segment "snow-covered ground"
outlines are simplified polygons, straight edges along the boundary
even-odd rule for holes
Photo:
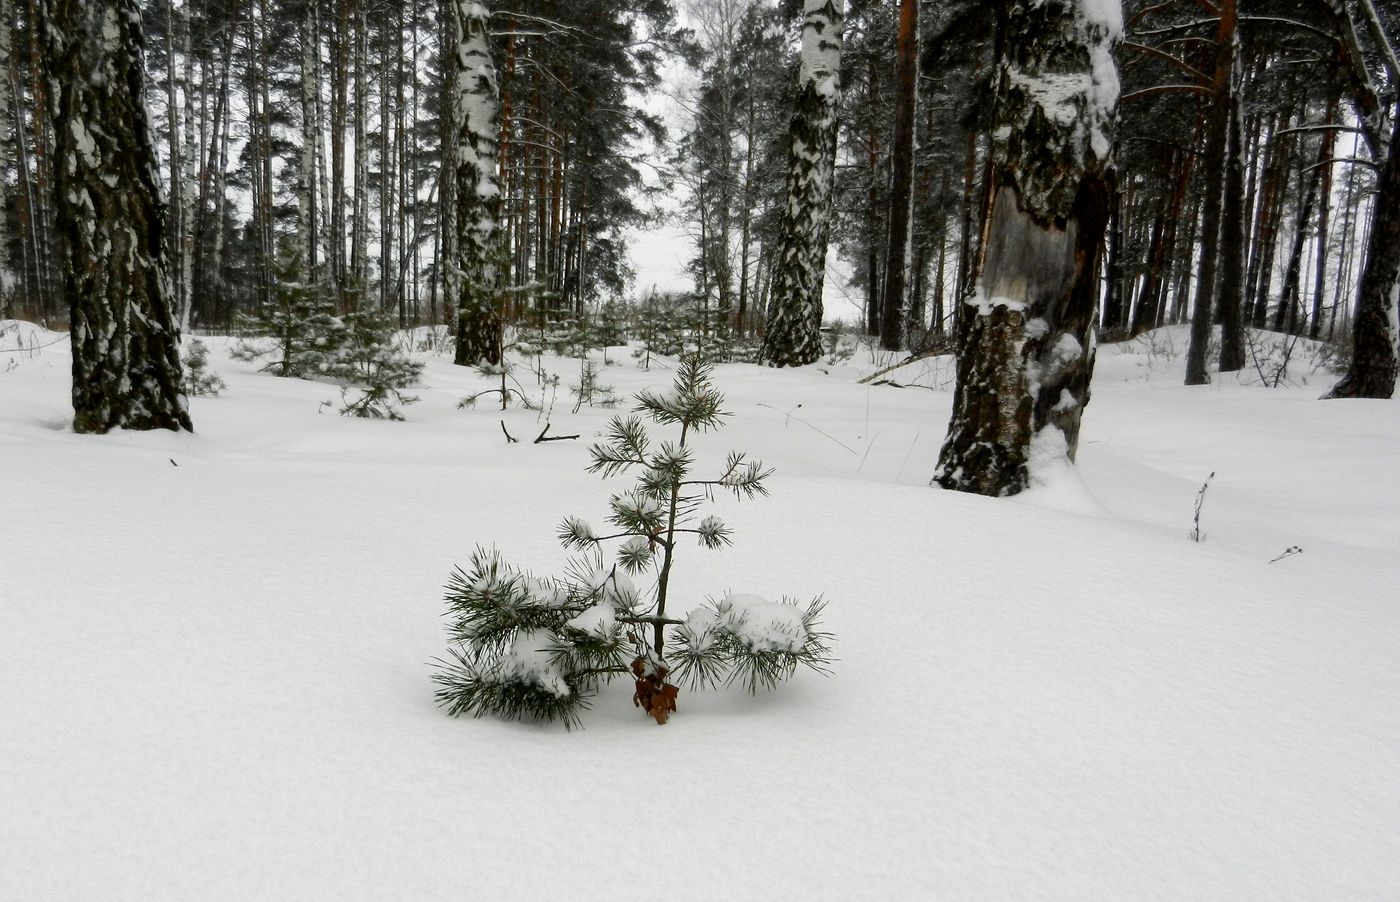
[[[682,549],[671,598],[699,600],[728,591],[827,598],[839,661],[830,679],[805,672],[770,695],[682,692],[679,712],[660,728],[630,705],[630,686],[615,684],[598,697],[581,730],[446,717],[434,704],[431,659],[444,653],[442,583],[479,543],[541,572],[563,563],[554,530],[566,513],[602,520],[609,484],[584,472],[587,441],[612,414],[557,401],[551,433],[583,433],[580,441],[530,444],[543,425],[532,410],[455,409],[486,381],[435,356],[406,423],[351,420],[322,409],[334,387],[261,375],[209,339],[225,394],[191,401],[196,432],[77,436],[70,429],[69,357],[63,338],[11,323],[0,356],[0,898],[17,900],[288,899],[1066,899],[1397,899],[1400,878],[1400,402],[1315,401],[1330,379],[1296,358],[1290,387],[1181,386],[1183,334],[1102,349],[1078,461],[1014,500],[989,500],[927,487],[950,410],[951,364],[925,361],[888,374],[906,388],[858,384],[879,360],[780,372],[735,364],[718,369],[733,425],[701,442],[717,461],[736,448],[775,466],[771,499],[718,505],[737,537],[726,552]],[[639,370],[629,360],[604,372],[620,393],[670,381],[669,369]],[[1195,494],[1210,472],[1198,544],[1189,540]],[[569,382],[578,363],[549,362]]]

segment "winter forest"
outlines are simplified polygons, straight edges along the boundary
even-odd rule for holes
[[[1395,893],[1400,801],[1400,413],[1400,0],[0,0],[0,555],[0,898],[610,898],[639,884],[682,899],[1378,899]]]

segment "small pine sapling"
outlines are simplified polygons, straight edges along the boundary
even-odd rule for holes
[[[296,281],[292,276],[299,268],[299,259],[294,255],[279,259],[275,276],[275,301],[249,314],[239,314],[236,321],[243,335],[230,353],[234,359],[249,361],[268,358],[261,370],[282,377],[309,379],[324,376],[333,358],[346,342],[346,324],[334,314],[334,307],[321,288]]]
[[[474,408],[480,398],[491,395],[499,395],[500,410],[506,410],[512,397],[529,410],[534,407],[522,387],[514,376],[515,364],[503,355],[502,363],[498,364],[485,363],[477,365],[476,371],[485,378],[499,379],[499,386],[477,392],[463,398],[458,403],[458,409]]]
[[[709,382],[713,368],[694,354],[682,358],[670,393],[640,392],[635,410],[658,426],[675,428],[675,437],[655,447],[640,416],[613,417],[604,441],[592,446],[589,471],[608,477],[634,470],[635,486],[610,496],[609,532],[600,536],[585,520],[568,516],[558,530],[562,546],[578,553],[563,577],[541,579],[505,563],[496,551],[476,550],[466,571],[456,570],[446,588],[452,647],[435,678],[437,700],[450,714],[555,721],[574,727],[602,683],[629,673],[636,684],[632,702],[662,725],[676,708],[679,681],[693,687],[739,682],[754,692],[792,676],[800,664],[825,674],[831,662],[830,636],[817,628],[824,601],[772,603],[750,596],[730,595],[677,617],[668,609],[670,581],[680,540],[693,535],[702,547],[717,549],[731,543],[731,531],[717,516],[700,516],[704,503],[725,490],[740,500],[765,495],[770,470],[733,452],[715,479],[695,479],[694,437],[723,425],[722,397]],[[643,593],[632,580],[643,574],[654,574],[654,583]],[[618,543],[610,564],[603,549]]]
[[[596,341],[603,351],[604,365],[613,365],[609,357],[609,347],[624,345],[627,341],[626,320],[626,311],[618,301],[610,301],[601,305],[594,320],[594,326],[596,333]]]
[[[572,413],[577,413],[584,405],[609,409],[617,406],[623,399],[616,394],[613,386],[603,384],[599,378],[600,372],[598,365],[591,360],[585,358],[582,362],[579,383],[570,386],[570,393],[577,399]]]
[[[543,342],[516,330],[513,339],[507,340],[508,335],[502,334],[503,345],[502,358],[499,364],[482,363],[476,367],[477,372],[486,378],[499,380],[499,386],[477,392],[463,398],[458,404],[458,410],[474,407],[483,396],[499,395],[500,410],[505,411],[513,397],[526,409],[542,409],[543,403],[536,405],[530,399],[525,389],[515,375],[518,364],[510,358],[511,351],[527,360],[534,357],[534,364],[525,364],[535,375],[539,384],[547,387],[550,376],[544,371],[541,361],[544,346]]]
[[[417,384],[425,365],[414,361],[394,340],[394,327],[389,315],[368,311],[347,314],[342,320],[346,328],[344,341],[324,370],[327,376],[348,383],[342,390],[342,415],[369,418],[403,420],[398,407],[418,402],[418,397],[404,394],[402,389]],[[352,397],[352,390],[359,390],[359,397]]]
[[[216,396],[227,387],[221,377],[208,369],[208,347],[199,339],[191,339],[183,357],[184,371],[184,386],[187,393],[192,396]]]
[[[658,295],[654,290],[637,309],[634,316],[633,331],[641,345],[633,350],[633,355],[642,368],[649,370],[653,356],[676,356],[683,353],[685,324],[683,310],[674,297]]]

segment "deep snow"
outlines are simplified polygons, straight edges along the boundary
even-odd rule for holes
[[[988,500],[927,487],[949,414],[952,370],[947,359],[914,363],[887,377],[936,389],[858,385],[882,360],[777,371],[737,364],[718,369],[733,425],[701,441],[701,456],[743,449],[776,468],[769,499],[716,505],[737,538],[726,552],[681,549],[671,597],[824,595],[838,662],[830,679],[805,672],[773,694],[685,693],[665,728],[638,713],[620,682],[598,697],[582,731],[447,717],[434,706],[430,660],[443,652],[441,584],[479,543],[541,573],[563,562],[554,529],[565,514],[601,518],[611,484],[585,473],[586,443],[612,412],[555,405],[553,434],[582,432],[582,441],[529,444],[542,425],[533,411],[454,408],[486,381],[435,356],[406,423],[356,421],[319,409],[334,387],[259,374],[208,338],[226,393],[191,401],[196,434],[72,434],[66,343],[16,353],[16,330],[0,338],[0,511],[0,899],[613,899],[636,894],[684,899],[1395,899],[1400,887],[1400,406],[1395,402],[1315,401],[1330,379],[1296,359],[1292,386],[1181,386],[1181,331],[1101,350],[1077,468],[1042,473],[1041,485],[1014,500]],[[669,369],[638,370],[630,360],[603,373],[621,393],[670,381]],[[1210,471],[1199,545],[1188,540],[1195,493]],[[568,383],[578,362],[552,361]],[[507,446],[498,419],[524,441]],[[1268,563],[1292,544],[1304,553]]]

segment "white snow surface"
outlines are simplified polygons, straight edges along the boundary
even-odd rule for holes
[[[7,900],[614,899],[637,891],[679,899],[1383,900],[1396,898],[1400,850],[1400,402],[1315,400],[1332,382],[1297,353],[1288,387],[1265,390],[1250,375],[1182,388],[1184,331],[1101,348],[1075,467],[1042,468],[1031,491],[998,501],[928,487],[951,407],[951,360],[910,363],[885,378],[934,391],[857,383],[884,363],[862,350],[848,365],[779,370],[728,364],[716,376],[735,416],[696,445],[700,472],[738,448],[774,467],[770,498],[713,505],[735,532],[735,546],[714,553],[683,542],[671,580],[671,616],[731,592],[830,600],[822,625],[837,636],[832,677],[804,672],[771,694],[682,691],[677,713],[661,728],[633,707],[626,680],[600,693],[580,730],[448,717],[434,705],[431,660],[444,652],[442,584],[479,544],[540,575],[564,571],[554,532],[564,514],[601,518],[620,483],[584,473],[588,447],[613,413],[556,406],[554,432],[580,441],[506,444],[498,420],[519,437],[540,429],[533,411],[456,410],[456,401],[487,381],[434,356],[405,423],[354,420],[318,411],[335,386],[270,377],[229,359],[224,338],[205,339],[227,392],[190,401],[196,433],[73,434],[67,344],[26,325],[0,324],[0,456],[6,475],[0,544],[0,897]],[[669,384],[665,360],[648,373],[626,364],[607,371],[619,392]],[[1212,470],[1199,545],[1187,539],[1196,491]]]

